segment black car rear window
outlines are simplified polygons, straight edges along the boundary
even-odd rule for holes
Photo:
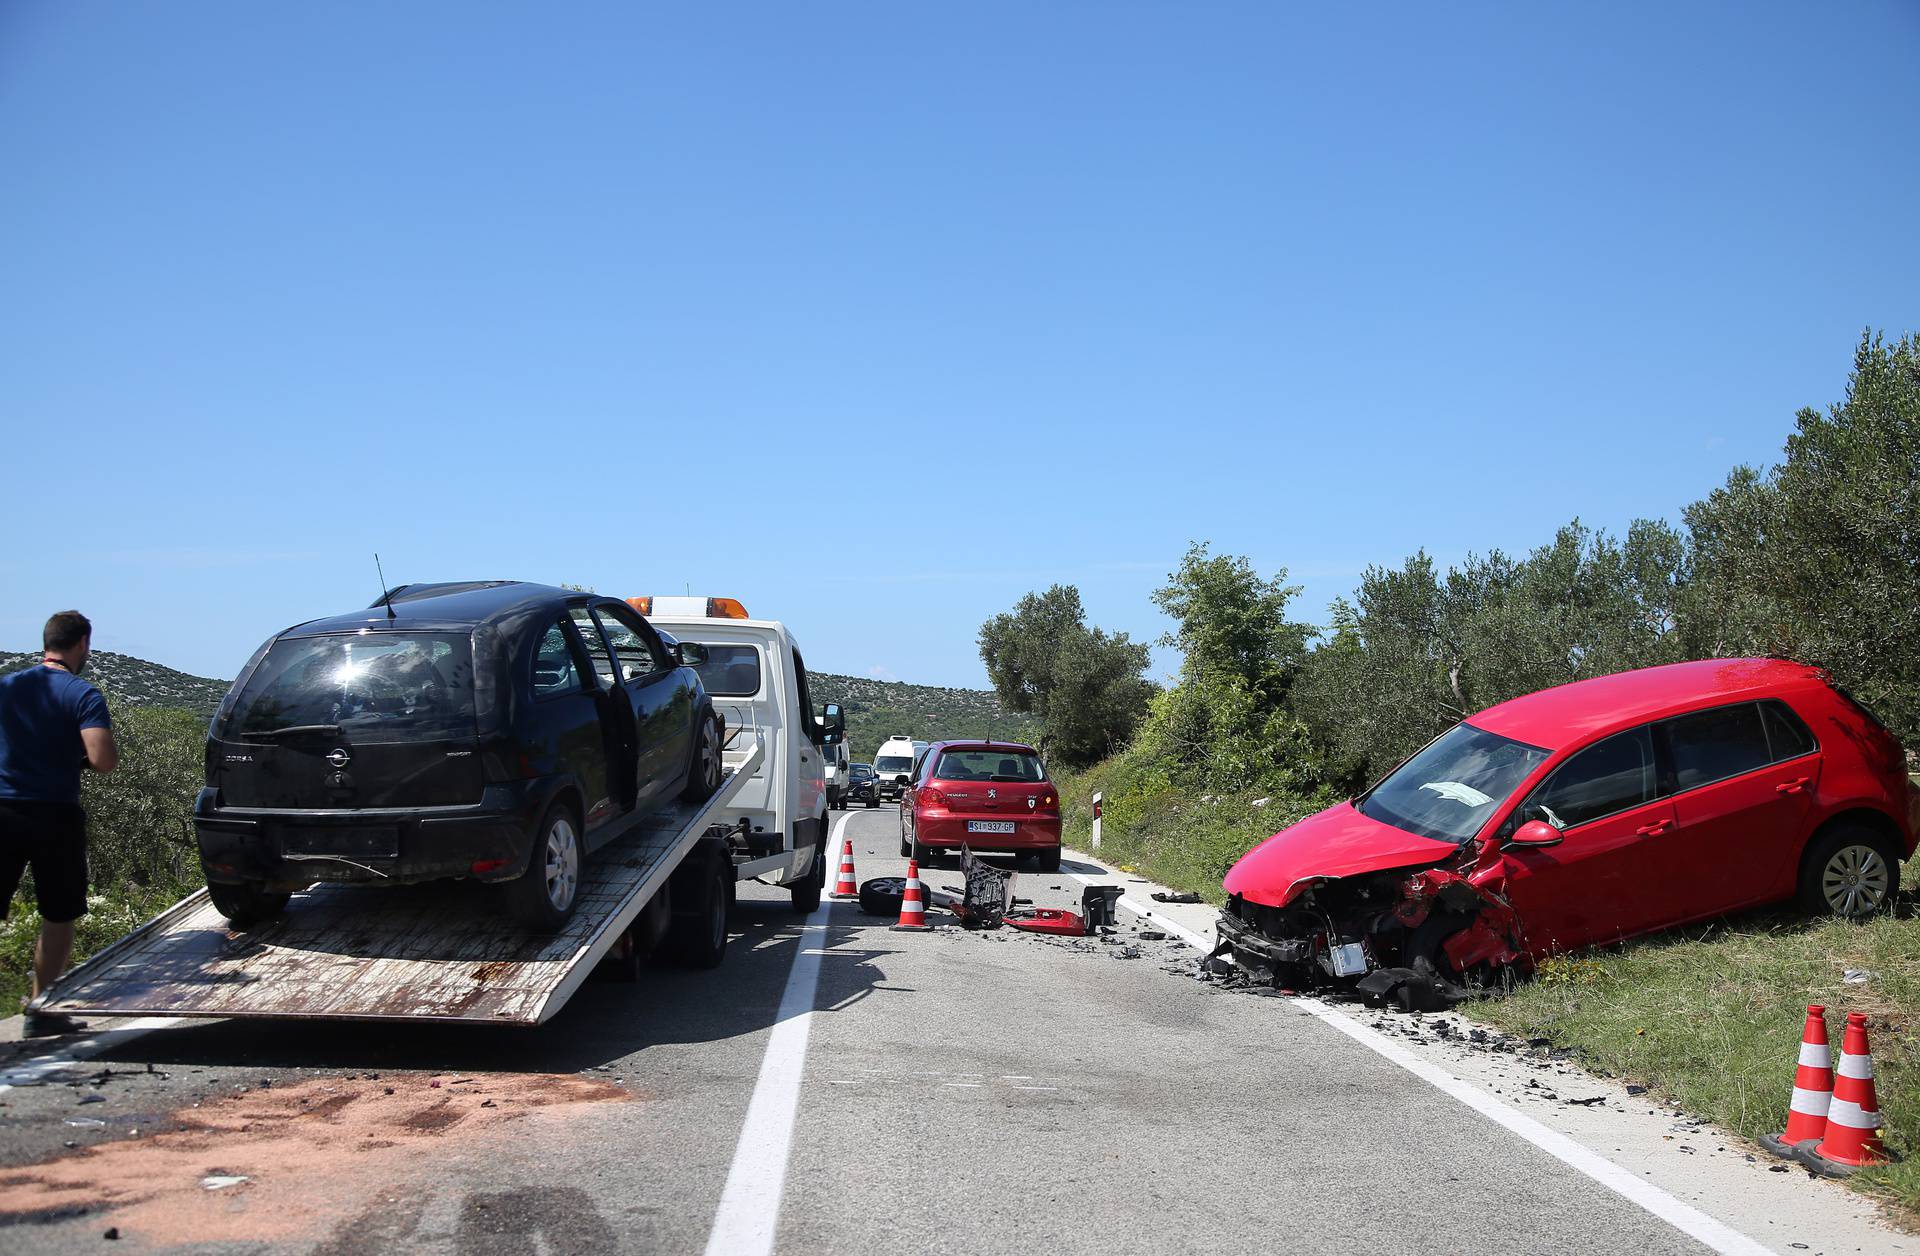
[[[371,740],[401,740],[419,737],[469,735],[476,731],[471,644],[466,634],[382,631],[285,639],[274,643],[248,680],[229,717],[224,735],[238,740],[311,730],[317,732],[333,730]]]
[[[759,650],[753,645],[705,643],[708,653],[707,661],[696,668],[706,692],[711,696],[728,697],[749,697],[757,694],[761,686],[761,663]]]

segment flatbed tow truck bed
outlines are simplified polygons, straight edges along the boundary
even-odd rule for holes
[[[36,1006],[57,1012],[98,1015],[315,1019],[539,1025],[558,1011],[615,945],[760,764],[765,742],[757,740],[742,754],[726,756],[726,774],[717,793],[703,804],[681,804],[634,819],[626,831],[585,860],[575,913],[562,931],[545,935],[521,931],[504,917],[492,895],[466,882],[388,887],[320,883],[294,896],[280,920],[244,931],[231,930],[202,888],[67,974]]]

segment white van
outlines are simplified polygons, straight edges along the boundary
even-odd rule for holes
[[[893,735],[883,742],[876,754],[873,764],[878,781],[878,793],[882,800],[899,798],[902,794],[917,757],[925,748],[926,742],[918,742],[905,735]]]
[[[848,783],[848,775],[851,761],[849,747],[844,737],[837,737],[823,747],[825,787],[829,807],[835,809],[844,808]]]
[[[706,646],[707,660],[696,668],[715,710],[724,717],[729,731],[758,729],[766,747],[761,763],[719,819],[737,827],[744,820],[745,860],[736,867],[740,879],[754,878],[790,887],[796,908],[810,910],[824,886],[831,854],[823,849],[828,836],[828,763],[845,764],[844,717],[837,705],[828,705],[824,719],[815,713],[800,648],[786,626],[778,621],[749,619],[738,601],[727,598],[659,596],[628,599],[659,631]],[[844,787],[844,766],[834,777]]]

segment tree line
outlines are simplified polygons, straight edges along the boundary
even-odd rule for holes
[[[1334,601],[1324,629],[1297,620],[1285,570],[1264,577],[1246,560],[1195,542],[1152,600],[1176,625],[1160,642],[1184,653],[1177,683],[1163,689],[1145,680],[1149,646],[1087,625],[1077,588],[1059,584],[986,621],[979,634],[980,653],[1003,704],[1040,719],[1049,751],[1064,767],[1082,768],[1125,747],[1178,784],[1195,788],[1351,792],[1466,715],[1521,693],[1622,670],[1703,657],[1773,655],[1819,665],[1912,746],[1920,747],[1920,337],[1866,334],[1858,345],[1844,400],[1825,411],[1801,410],[1778,466],[1735,468],[1721,487],[1683,509],[1681,525],[1637,518],[1618,536],[1573,519],[1545,543],[1519,556],[1495,550],[1443,568],[1423,550],[1392,566],[1369,566],[1353,594]]]

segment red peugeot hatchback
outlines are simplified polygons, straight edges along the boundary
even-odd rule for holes
[[[1920,792],[1908,782],[1904,751],[1892,735],[1815,668],[1782,660],[1722,658],[1620,673],[1537,692],[1482,710],[1438,737],[1363,794],[1278,833],[1240,859],[1224,879],[1229,901],[1220,921],[1222,948],[1251,970],[1307,984],[1352,979],[1372,993],[1657,930],[1795,897],[1808,910],[1857,918],[1890,908],[1899,886],[1899,861],[1913,854],[1920,823]]]
[[[1035,749],[1019,743],[986,740],[937,742],[927,750],[900,803],[902,855],[924,859],[936,851],[967,846],[978,852],[1031,854],[1042,871],[1058,871],[1061,857],[1061,819],[1058,796]]]

